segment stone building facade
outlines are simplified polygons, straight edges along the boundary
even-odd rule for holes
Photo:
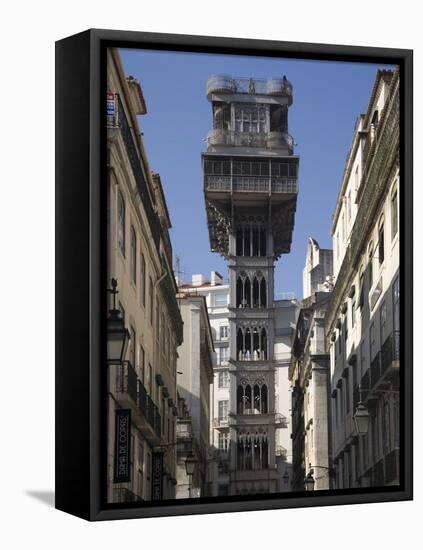
[[[336,488],[391,485],[399,483],[399,336],[400,332],[399,315],[399,211],[400,189],[399,158],[399,72],[383,70],[377,73],[367,111],[358,118],[333,218],[332,232],[333,238],[335,284],[326,316],[326,332],[330,342],[331,372],[331,446]],[[369,432],[365,435],[359,435],[354,424],[354,413],[361,400],[370,415]]]
[[[209,492],[210,496],[228,496],[229,480],[229,425],[228,421],[229,401],[229,286],[220,273],[212,271],[209,278],[201,274],[194,274],[190,283],[180,283],[180,291],[204,297],[207,305],[215,353],[213,383],[210,388],[210,446],[208,472]]]
[[[146,155],[137,117],[146,114],[146,105],[139,81],[125,76],[117,49],[109,49],[107,56],[107,142],[108,176],[106,183],[108,204],[107,229],[108,246],[107,279],[116,278],[118,285],[118,305],[130,337],[128,352],[122,365],[109,365],[108,370],[108,393],[107,502],[124,502],[157,498],[174,498],[176,479],[176,365],[177,347],[183,342],[182,321],[176,298],[176,287],[172,267],[172,249],[168,231],[171,225],[159,175],[152,173]],[[123,483],[116,480],[116,440],[115,425],[118,410],[131,411],[130,432],[129,481]]]
[[[210,445],[210,387],[213,383],[213,368],[215,361],[215,356],[212,334],[205,297],[188,292],[184,293],[179,289],[178,299],[184,325],[184,340],[178,351],[177,370],[177,378],[179,399],[184,401],[183,406],[183,416],[178,418],[178,458],[176,498],[187,498],[195,492],[195,496],[209,496],[209,476],[208,469]],[[190,481],[187,477],[185,467],[186,454],[188,450],[186,440],[183,449],[179,442],[183,431],[185,439],[188,428],[188,423],[192,443],[190,452],[195,456],[196,462],[195,470],[191,480],[192,486],[190,493]]]
[[[329,348],[325,332],[325,316],[332,288],[332,251],[328,249],[321,249],[315,239],[309,239],[303,282],[304,297],[301,303],[293,342],[289,375],[291,383],[292,416],[293,473],[292,486],[294,491],[303,491],[305,487],[305,477],[311,473],[315,481],[315,489],[329,489],[331,485],[331,473],[329,440],[330,426],[330,419],[328,414],[330,369]]]

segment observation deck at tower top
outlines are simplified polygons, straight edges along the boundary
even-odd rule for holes
[[[268,225],[273,235],[275,258],[290,251],[298,190],[298,171],[299,159],[294,153],[294,141],[288,132],[288,111],[293,99],[293,87],[286,77],[265,80],[252,78],[234,78],[224,75],[213,75],[207,81],[207,96],[212,108],[212,128],[207,137],[207,152],[202,153],[204,193],[211,248],[225,257],[229,255],[229,234],[238,216],[262,212],[268,217]]]
[[[252,100],[254,96],[260,96],[260,101],[266,102],[287,104],[289,107],[293,100],[293,87],[286,77],[278,78],[263,79],[239,77],[233,77],[226,75],[213,75],[208,78],[206,87],[208,101],[214,99],[212,94],[226,94],[237,95],[241,94],[245,96],[242,100],[247,102]]]

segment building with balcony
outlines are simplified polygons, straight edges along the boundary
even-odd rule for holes
[[[336,488],[395,485],[399,483],[399,336],[400,332],[399,263],[399,203],[400,193],[399,154],[399,71],[379,70],[376,76],[367,111],[358,117],[335,209],[332,228],[335,283],[326,315],[326,333],[330,343],[331,377],[331,446]],[[367,435],[358,435],[354,423],[354,413],[361,400],[371,416]]]
[[[130,336],[130,344],[122,365],[109,365],[108,370],[108,399],[107,494],[108,502],[125,502],[129,501],[174,498],[176,479],[176,365],[177,347],[182,343],[183,331],[182,320],[176,297],[176,286],[172,269],[172,251],[168,231],[171,225],[159,174],[152,173],[147,159],[137,117],[146,114],[146,105],[139,81],[125,76],[117,50],[109,48],[107,55],[107,154],[108,168],[106,185],[108,202],[107,231],[108,246],[107,275],[108,281],[115,277],[118,284],[117,302]],[[118,411],[130,411],[128,473],[125,482],[116,474],[118,438],[116,431]]]
[[[208,279],[205,275],[197,274],[193,275],[190,283],[180,282],[179,290],[182,292],[204,297],[207,306],[215,352],[215,361],[213,367],[213,382],[210,388],[210,443],[208,473],[209,495],[214,496],[223,496],[228,495],[229,449],[229,429],[228,416],[229,394],[229,311],[228,307],[229,301],[229,286],[220,273],[213,271]]]
[[[238,79],[220,75],[211,77],[207,83],[207,97],[212,106],[213,128],[208,140],[207,152],[202,155],[205,199],[211,249],[221,254],[227,261],[229,269],[229,402],[228,406],[229,440],[229,495],[277,492],[276,458],[275,364],[274,355],[275,331],[275,314],[273,288],[274,263],[281,255],[290,251],[297,195],[298,159],[293,153],[293,141],[288,132],[288,109],[292,102],[292,86],[285,77],[272,80]]]
[[[183,322],[183,343],[178,352],[177,369],[178,394],[184,402],[184,411],[189,411],[189,428],[193,442],[191,451],[196,459],[196,466],[192,481],[196,496],[208,496],[208,463],[210,447],[210,387],[213,383],[213,366],[215,362],[215,355],[212,334],[205,297],[188,292],[183,292],[179,288],[178,300]],[[177,477],[177,498],[186,498],[186,475],[182,468],[178,468],[179,475],[183,473],[182,478]],[[187,424],[184,419],[188,415],[184,414],[184,418],[178,418],[178,429]]]
[[[329,348],[325,332],[325,316],[332,289],[332,251],[328,249],[321,249],[316,241],[310,238],[308,242],[306,262],[303,274],[303,299],[301,303],[293,341],[289,374],[291,384],[293,465],[292,488],[296,491],[305,491],[305,479],[308,474],[312,474],[315,481],[315,489],[329,489],[331,485],[331,471],[329,440],[330,420],[328,413],[330,369]]]

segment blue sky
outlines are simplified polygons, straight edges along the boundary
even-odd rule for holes
[[[205,89],[207,78],[212,74],[224,73],[237,77],[265,78],[286,75],[294,87],[294,102],[289,111],[289,131],[297,144],[294,153],[300,156],[299,191],[291,253],[280,258],[275,271],[275,293],[292,292],[302,298],[302,271],[305,260],[307,240],[310,235],[317,240],[322,248],[331,248],[331,222],[346,158],[350,145],[357,116],[366,111],[377,68],[389,68],[381,65],[203,54],[181,53],[124,49],[120,51],[125,73],[140,80],[147,106],[147,114],[138,117],[151,169],[160,173],[172,222],[171,236],[174,254],[179,255],[184,279],[188,281],[193,273],[209,274],[214,269],[226,277],[227,269],[224,259],[210,250],[202,184],[201,153],[207,148],[204,139],[211,128],[211,106],[206,97]]]

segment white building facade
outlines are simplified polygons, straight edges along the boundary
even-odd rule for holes
[[[334,215],[332,231],[333,236],[335,285],[326,318],[326,332],[330,340],[331,370],[331,448],[335,479],[335,488],[394,485],[399,483],[399,306],[399,200],[400,194],[399,155],[399,72],[378,71],[366,114],[359,116],[347,161]],[[367,435],[358,435],[354,422],[354,414],[360,400],[371,416]]]

